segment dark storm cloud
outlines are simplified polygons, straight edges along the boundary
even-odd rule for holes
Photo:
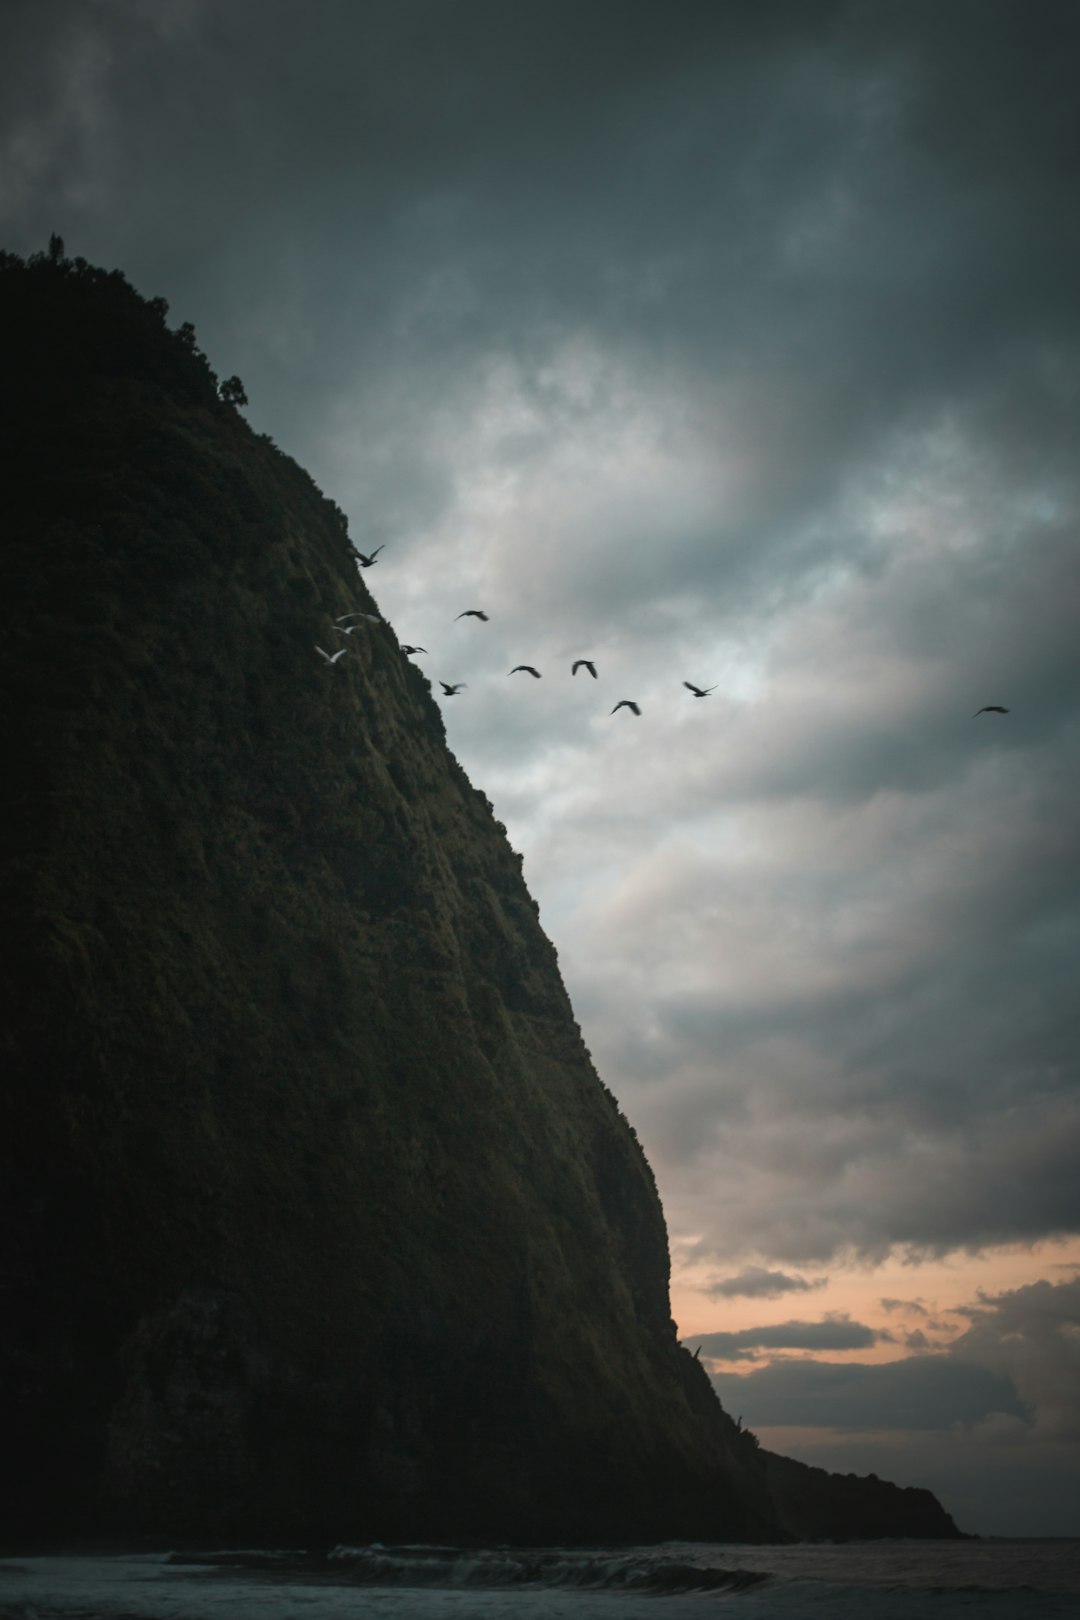
[[[837,1315],[815,1322],[796,1320],[727,1332],[712,1332],[697,1337],[694,1341],[708,1361],[735,1361],[755,1358],[759,1350],[796,1349],[843,1351],[867,1348],[891,1335],[852,1320],[846,1316]]]
[[[933,1355],[877,1364],[816,1362],[812,1360],[779,1361],[745,1375],[715,1373],[711,1377],[725,1408],[743,1413],[750,1428],[797,1427],[843,1430],[944,1430],[955,1424],[974,1424],[994,1413],[1026,1421],[1029,1414],[1010,1379],[970,1363],[963,1363],[946,1356]]]
[[[951,1344],[949,1354],[960,1361],[973,1361],[1011,1379],[1022,1396],[1033,1406],[1040,1433],[1075,1443],[1080,1441],[1080,1277],[1056,1284],[1044,1280],[980,1300],[963,1311],[972,1325]]]
[[[823,1277],[809,1279],[757,1266],[749,1266],[738,1274],[721,1280],[709,1286],[705,1291],[709,1296],[717,1298],[749,1297],[754,1298],[777,1298],[786,1293],[811,1291],[825,1286],[827,1279]]]

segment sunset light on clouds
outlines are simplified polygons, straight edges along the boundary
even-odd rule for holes
[[[643,1141],[672,1234],[674,1319],[714,1375],[724,1405],[771,1446],[816,1464],[930,1486],[965,1529],[991,1533],[1080,1533],[1080,997],[1080,487],[1077,10],[1065,5],[672,4],[315,6],[312,25],[286,4],[117,4],[20,6],[3,126],[5,248],[39,250],[52,230],[194,323],[214,366],[244,377],[251,423],[305,465],[347,514],[356,545],[386,547],[364,581],[428,677],[467,685],[444,709],[450,746],[507,826],[598,1070]]]

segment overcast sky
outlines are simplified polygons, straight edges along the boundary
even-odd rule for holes
[[[53,232],[193,322],[215,369],[244,378],[252,426],[271,433],[348,513],[356,545],[386,547],[364,580],[430,677],[468,684],[444,705],[451,746],[509,828],[598,1067],[640,1133],[657,1173],[674,1245],[676,1317],[747,1424],[806,1459],[932,1486],[968,1530],[1080,1533],[1080,995],[1080,550],[1077,531],[1080,358],[1080,11],[1071,0],[745,0],[229,0],[8,0],[1,24],[0,246],[29,253]]]

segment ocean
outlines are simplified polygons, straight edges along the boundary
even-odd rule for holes
[[[676,1543],[637,1548],[470,1549],[424,1546],[337,1547],[330,1554],[285,1550],[5,1556],[0,1562],[0,1616],[5,1620],[700,1620],[712,1612],[736,1620],[1064,1620],[1080,1615],[1080,1540],[992,1540],[949,1542],[890,1541],[782,1546]]]

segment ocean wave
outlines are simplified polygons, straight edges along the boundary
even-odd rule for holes
[[[515,1549],[469,1550],[415,1546],[339,1546],[328,1555],[332,1562],[348,1567],[350,1578],[358,1584],[399,1585],[435,1585],[456,1588],[482,1588],[526,1586],[665,1593],[669,1594],[740,1589],[759,1584],[771,1578],[759,1572],[711,1567],[613,1553],[576,1556],[563,1550],[527,1551]]]
[[[740,1591],[772,1580],[765,1572],[705,1566],[646,1556],[604,1552],[576,1555],[566,1550],[478,1549],[412,1544],[350,1546],[342,1543],[325,1555],[286,1554],[257,1549],[175,1553],[170,1560],[177,1564],[254,1569],[289,1566],[298,1574],[332,1576],[336,1582],[375,1587],[463,1589],[552,1588],[673,1595],[719,1591]]]

